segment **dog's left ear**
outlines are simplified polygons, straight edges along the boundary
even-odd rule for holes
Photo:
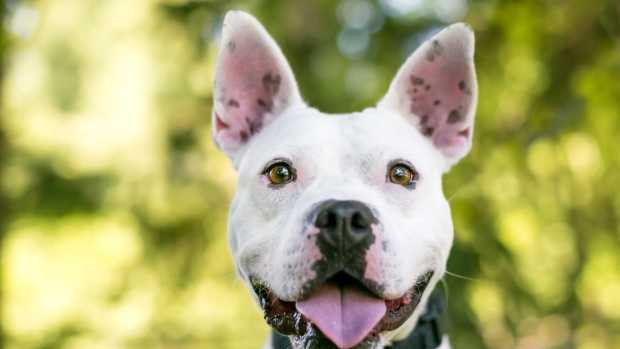
[[[430,140],[446,159],[446,169],[452,166],[468,153],[471,147],[478,91],[473,58],[474,52],[474,35],[469,26],[460,23],[449,26],[424,43],[412,54],[401,68],[392,83],[386,96],[379,102],[378,107],[396,111],[405,117],[417,128],[419,132]]]
[[[217,61],[215,73],[214,103],[212,121],[214,139],[219,148],[235,161],[252,137],[287,108],[296,104],[303,103],[292,71],[280,49],[261,24],[252,15],[239,11],[231,11],[225,16],[219,55]]]

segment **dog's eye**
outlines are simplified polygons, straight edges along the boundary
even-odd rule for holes
[[[388,178],[390,182],[404,186],[408,188],[414,188],[415,183],[418,179],[418,173],[409,166],[401,163],[398,163],[390,167],[388,174]]]
[[[284,162],[279,162],[269,166],[266,170],[265,174],[269,180],[272,185],[281,185],[286,184],[294,180],[295,178],[294,170],[292,169],[290,165]]]

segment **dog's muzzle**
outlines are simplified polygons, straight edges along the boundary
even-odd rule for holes
[[[344,201],[328,200],[318,205],[311,216],[312,223],[318,232],[315,243],[320,252],[321,257],[312,267],[316,277],[305,284],[302,293],[302,297],[307,295],[328,278],[339,272],[343,271],[364,283],[367,288],[376,293],[382,293],[381,285],[376,284],[373,280],[364,279],[366,268],[366,254],[376,238],[373,230],[378,224],[378,220],[369,207],[360,201]]]
[[[298,299],[292,303],[280,299],[260,280],[255,279],[251,280],[265,313],[265,318],[269,324],[281,333],[294,336],[304,343],[303,348],[371,348],[377,340],[380,332],[396,329],[410,317],[420,300],[433,274],[432,270],[419,276],[415,286],[396,299],[384,299],[382,286],[365,277],[366,263],[366,253],[375,240],[374,228],[379,222],[370,208],[362,202],[330,200],[317,205],[310,219],[316,230],[315,243],[321,253],[321,258],[313,266],[315,277],[305,283]]]

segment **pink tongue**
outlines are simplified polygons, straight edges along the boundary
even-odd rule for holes
[[[310,298],[296,303],[296,309],[320,329],[322,333],[341,349],[350,348],[360,343],[383,317],[386,312],[386,306],[384,300],[373,297],[354,287],[346,286],[341,287],[332,283],[326,283],[313,293]]]

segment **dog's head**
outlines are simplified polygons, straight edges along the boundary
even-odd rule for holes
[[[340,348],[375,347],[392,339],[405,336],[413,327],[426,298],[444,272],[453,237],[453,230],[449,206],[442,192],[442,175],[471,148],[477,89],[473,59],[474,35],[466,25],[455,24],[440,32],[415,51],[396,75],[386,95],[375,107],[351,114],[327,115],[306,105],[301,98],[294,76],[280,49],[256,19],[242,12],[230,12],[225,18],[220,52],[216,68],[213,119],[213,134],[216,144],[232,159],[239,174],[237,191],[231,208],[229,226],[230,245],[241,277],[248,283],[264,311],[268,323],[304,348],[320,342]]]

